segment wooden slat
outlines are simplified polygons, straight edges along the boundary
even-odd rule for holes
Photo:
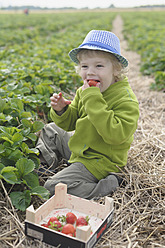
[[[88,224],[88,226],[80,226],[76,228],[76,238],[84,241],[87,241],[91,234],[91,228]]]

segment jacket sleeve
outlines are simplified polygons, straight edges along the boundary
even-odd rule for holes
[[[127,99],[122,99],[124,100],[119,99],[118,103],[113,106],[113,108],[109,108],[107,103],[103,97],[99,89],[93,87],[92,92],[87,89],[82,92],[82,101],[89,119],[105,142],[109,144],[118,145],[123,143],[132,136],[135,131],[137,127],[137,123],[139,116],[139,109],[138,102]]]

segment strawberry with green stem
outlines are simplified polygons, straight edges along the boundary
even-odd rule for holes
[[[89,221],[89,217],[88,216],[84,217],[85,216],[81,216],[79,217],[78,217],[76,222],[76,226],[81,226],[88,225]]]

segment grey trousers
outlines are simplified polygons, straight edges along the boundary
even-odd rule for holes
[[[53,195],[55,190],[55,185],[61,182],[67,184],[67,192],[70,194],[87,199],[91,199],[95,197],[104,196],[108,195],[114,192],[119,185],[116,177],[112,174],[103,179],[99,180],[92,175],[82,163],[77,162],[70,165],[62,170],[51,177],[46,181],[44,186],[49,190],[51,195]],[[45,126],[38,141],[37,146],[45,160],[50,163],[52,162],[54,167],[58,165],[58,155],[68,160],[71,153],[69,149],[68,144],[69,139],[73,134],[73,132],[67,132],[58,127],[53,123],[45,125]]]

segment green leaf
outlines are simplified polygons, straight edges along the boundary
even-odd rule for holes
[[[39,168],[40,163],[40,159],[36,156],[39,155],[39,149],[37,153],[38,154],[29,154],[28,158],[32,160],[34,162],[36,170],[38,168]]]
[[[0,154],[3,153],[4,153],[5,149],[3,145],[1,143],[0,146]]]
[[[30,152],[28,153],[33,153],[38,154],[38,149],[36,148],[32,148],[28,150]]]
[[[24,127],[29,128],[33,127],[32,126],[32,125],[31,121],[30,121],[26,119],[22,119],[21,121]]]
[[[31,118],[32,116],[30,112],[22,112],[20,115],[21,119],[26,118]]]
[[[2,113],[0,113],[0,121],[6,122],[7,120],[6,121],[6,116]]]
[[[0,126],[0,131],[3,133],[9,133],[8,130],[9,129],[3,126]]]
[[[17,131],[19,134],[20,131],[21,130],[15,127],[8,127],[0,126],[0,132],[2,133],[1,136],[2,138],[3,135],[9,138],[10,139],[12,139],[12,137]]]
[[[29,127],[24,130],[22,130],[22,134],[25,136],[29,135],[31,131],[31,128]]]
[[[9,140],[11,139],[3,135],[0,135],[0,137],[1,139],[6,141],[10,143],[12,145],[15,143],[11,140]]]
[[[32,126],[32,130],[33,132],[37,132],[41,130],[44,126],[44,123],[43,123],[39,121],[35,121]]]
[[[20,111],[23,111],[23,104],[21,100],[19,99],[11,99],[11,105],[14,110],[14,108]]]
[[[20,147],[21,147],[22,151],[27,154],[33,153],[38,154],[38,149],[34,148],[32,148],[30,149],[27,144],[23,142]]]
[[[6,105],[6,101],[0,98],[0,112],[4,112],[2,111],[4,110]]]
[[[16,164],[16,168],[18,169],[18,173],[20,177],[23,177],[33,171],[35,167],[35,165],[33,161],[26,158],[22,158],[18,160]]]
[[[25,192],[12,192],[10,195],[11,200],[13,205],[18,209],[22,211],[25,211],[28,206],[30,205],[31,199],[30,191],[28,190],[23,191]]]
[[[32,172],[30,173],[29,174],[24,176],[24,180],[26,181],[26,185],[31,188],[35,188],[35,187],[39,186],[39,182],[38,175],[36,173]]]
[[[15,133],[12,138],[13,143],[14,142],[18,142],[19,143],[23,141],[24,137],[19,133]]]
[[[30,133],[30,134],[26,136],[33,141],[36,141],[37,137],[34,133]]]
[[[41,186],[36,186],[38,187],[33,188],[31,192],[31,195],[36,195],[43,199],[49,199],[50,192],[45,188]]]
[[[4,180],[9,183],[12,184],[18,183],[18,180],[15,173],[13,172],[16,171],[17,171],[17,169],[11,166],[6,166],[8,167],[4,167],[1,171],[1,174]]]
[[[0,164],[0,171],[5,167],[1,162]]]
[[[15,161],[13,162],[18,162],[16,161],[23,157],[23,153],[18,149],[14,150],[13,153],[12,151],[8,157],[9,159]]]
[[[23,142],[20,147],[24,153],[27,153],[28,148],[29,149],[28,145],[24,142]]]

